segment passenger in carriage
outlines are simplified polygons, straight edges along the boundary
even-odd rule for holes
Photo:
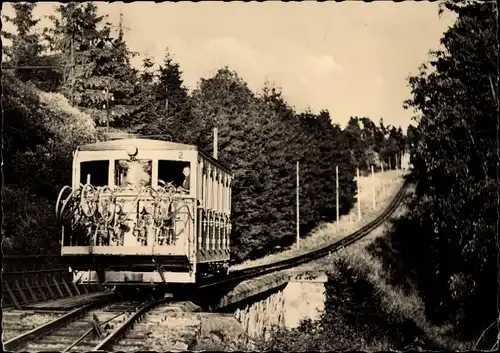
[[[174,190],[178,193],[189,193],[190,187],[190,168],[189,163],[173,161],[159,161],[158,180],[158,186],[164,188]]]
[[[183,168],[183,174],[185,178],[183,183],[182,186],[183,190],[189,192],[190,188],[190,168],[191,167],[187,166]]]

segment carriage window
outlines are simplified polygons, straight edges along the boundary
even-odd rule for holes
[[[158,186],[163,187],[167,185],[172,185],[177,188],[181,187],[185,190],[190,190],[191,168],[191,162],[176,161],[164,160],[158,160]]]
[[[107,160],[100,160],[98,161],[89,161],[80,163],[80,184],[86,184],[88,180],[92,186],[104,186],[109,184],[108,175],[110,162]]]
[[[115,185],[121,187],[140,187],[151,186],[152,162],[151,160],[122,160],[115,160]]]

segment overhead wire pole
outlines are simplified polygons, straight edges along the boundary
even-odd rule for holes
[[[214,159],[218,159],[218,129],[219,128],[215,127],[213,129],[213,155]]]
[[[297,249],[300,249],[300,225],[299,204],[299,161],[297,161],[296,166],[296,245]]]
[[[339,221],[339,185],[338,168],[338,164],[336,167],[336,210],[337,230],[338,232],[340,228]]]
[[[72,18],[71,23],[71,35],[70,48],[71,62],[70,89],[70,101],[73,106],[74,104],[74,77],[75,79],[74,71],[76,63],[74,45],[74,41],[75,27],[74,18]]]
[[[373,209],[375,210],[376,205],[375,194],[375,188],[374,173],[374,169],[373,165],[371,165],[372,183],[372,193]]]
[[[357,199],[358,219],[360,222],[361,218],[361,210],[360,193],[359,177],[360,178],[359,168],[356,168],[357,172],[357,178],[356,182],[357,186],[357,195],[358,201]]]
[[[385,198],[385,190],[384,177],[382,177],[382,193]],[[384,171],[384,168],[383,161],[380,162],[381,166],[381,172],[383,175]]]
[[[109,90],[109,86],[105,86],[107,87],[103,90],[103,95],[104,93],[106,104],[105,102],[106,116],[106,126],[107,124],[106,130],[107,128],[106,133],[109,134],[109,117],[110,111],[109,100],[114,101],[114,97],[113,93],[110,93]]]

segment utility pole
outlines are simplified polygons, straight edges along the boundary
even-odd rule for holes
[[[70,76],[71,84],[71,94],[70,92],[71,102],[73,106],[74,104],[74,70],[76,62],[75,61],[74,39],[75,28],[74,21],[74,20],[72,17],[71,24],[72,22],[71,37],[71,78]]]
[[[339,224],[339,183],[338,170],[338,166],[336,166],[336,214],[337,226],[337,230],[338,232],[340,227]]]
[[[374,173],[374,169],[373,165],[371,165],[372,183],[372,193],[373,209],[375,210],[376,205],[375,194],[375,186]]]
[[[296,168],[296,245],[297,249],[300,249],[300,225],[299,204],[299,161],[297,161]]]
[[[219,128],[215,127],[213,129],[213,155],[214,159],[217,159],[218,157],[218,129]]]
[[[360,177],[359,168],[357,168],[357,178],[356,182],[357,186],[357,198],[358,218],[359,222],[361,219],[361,211],[360,194],[360,188],[359,181]]]
[[[382,175],[382,193],[385,198],[385,189],[384,178]],[[381,166],[381,172],[383,176],[384,173],[384,168],[383,161],[380,162]]]
[[[107,133],[109,133],[109,116],[110,112],[109,101],[114,101],[114,97],[112,92],[111,94],[109,91],[109,86],[105,86],[107,87],[103,90],[103,93],[106,103],[105,103],[103,108],[107,109],[106,110],[106,115]]]

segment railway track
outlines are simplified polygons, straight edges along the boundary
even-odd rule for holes
[[[80,332],[82,327],[89,327],[90,322],[86,319],[91,312],[105,306],[117,298],[111,292],[110,295],[95,300],[90,303],[77,308],[68,312],[51,312],[37,313],[41,318],[42,323],[37,327],[30,329],[26,325],[20,327],[12,324],[11,320],[16,318],[12,314],[9,321],[4,321],[4,328],[9,333],[9,338],[4,337],[4,350],[14,351],[22,349],[29,351],[38,351],[45,350],[62,351],[66,348],[60,348],[58,332],[69,332],[72,336],[75,332]],[[15,331],[21,331],[22,333],[15,335]],[[69,330],[65,331],[64,330],[69,328]]]
[[[63,353],[77,351],[130,351],[147,350],[154,346],[156,350],[182,351],[187,349],[187,345],[182,341],[190,332],[193,340],[196,334],[195,327],[200,323],[195,320],[183,317],[183,313],[196,311],[200,308],[190,302],[172,302],[171,296],[155,301],[124,300],[109,296],[106,301],[94,302],[74,310],[36,328],[6,341],[3,349],[10,351],[59,351]],[[117,302],[111,303],[115,298]]]
[[[39,326],[41,326],[62,316],[65,313],[52,311],[50,312],[42,312],[31,310],[4,310],[2,319],[3,323],[3,341],[6,342],[24,333],[32,330]]]
[[[201,290],[214,288],[225,285],[229,285],[242,280],[248,279],[266,274],[283,270],[298,266],[325,256],[344,247],[354,243],[367,235],[386,221],[388,220],[403,200],[406,194],[407,189],[410,184],[410,180],[405,180],[405,182],[386,208],[378,217],[355,232],[331,244],[317,250],[291,258],[275,262],[270,264],[260,265],[240,270],[230,273],[226,279],[220,281],[205,283],[197,287]]]
[[[135,351],[139,350],[178,351],[188,350],[188,346],[175,338],[175,330],[181,330],[184,335],[197,326],[192,318],[187,320],[177,313],[197,311],[196,305],[189,302],[173,302],[171,297],[146,302],[126,301],[116,296],[102,298],[60,316],[38,327],[12,338],[17,327],[11,329],[7,340],[4,344],[4,349],[11,351],[59,351],[63,352],[76,351]],[[235,282],[294,267],[312,261],[357,241],[388,220],[404,198],[410,181],[406,181],[387,207],[376,219],[350,235],[320,249],[292,258],[269,264],[257,266],[233,272],[225,279],[196,286],[196,290],[216,289]]]
[[[46,324],[42,325],[35,329],[20,335],[7,341],[4,345],[5,349],[13,351],[58,351],[62,352],[77,351],[89,351],[94,350],[115,326],[119,327],[135,313],[146,305],[143,302],[118,300],[116,303],[108,303],[113,298],[109,297],[107,302],[94,303],[87,305],[72,311]]]

